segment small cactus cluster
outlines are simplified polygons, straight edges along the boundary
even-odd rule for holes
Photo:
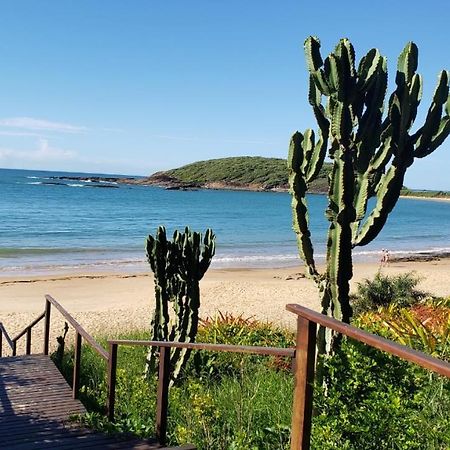
[[[319,39],[309,36],[304,46],[309,77],[309,102],[312,107],[318,126],[317,136],[310,128],[303,133],[297,132],[291,138],[288,161],[289,182],[292,195],[293,227],[296,233],[300,255],[305,262],[309,274],[317,284],[321,293],[322,313],[349,323],[352,312],[349,299],[349,282],[352,277],[352,249],[369,243],[378,235],[398,200],[406,172],[416,158],[423,158],[439,147],[450,133],[449,75],[447,71],[440,71],[437,85],[423,125],[412,130],[422,95],[422,77],[417,73],[418,49],[413,42],[408,43],[399,56],[395,80],[396,88],[385,103],[388,78],[387,61],[377,49],[371,49],[361,60],[356,69],[354,48],[348,39],[341,39],[334,51],[324,61],[321,56]],[[316,267],[308,220],[307,192],[309,183],[317,177],[327,155],[333,164],[329,177],[328,206],[326,213],[329,224],[327,243],[327,265],[325,273],[320,274]],[[376,197],[375,206],[367,212],[370,197]],[[330,349],[333,337],[328,335],[326,350]]]
[[[194,342],[198,330],[200,299],[199,282],[206,272],[215,253],[215,234],[207,228],[203,241],[200,233],[191,231],[187,226],[184,232],[175,231],[172,240],[167,239],[165,227],[159,226],[155,237],[149,235],[146,244],[147,258],[154,275],[156,304],[151,324],[152,340],[163,341]],[[172,349],[170,358],[172,380],[176,379],[189,357],[189,350],[176,348]],[[152,348],[148,355],[146,373],[149,377],[157,365],[156,348]]]

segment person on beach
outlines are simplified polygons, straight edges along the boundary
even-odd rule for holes
[[[389,264],[390,255],[388,249],[382,249],[381,253],[380,266],[381,267],[387,267]]]
[[[385,267],[388,267],[389,266],[390,258],[390,253],[388,249],[385,249],[385,253],[384,260]]]
[[[380,267],[383,267],[384,266],[385,258],[385,251],[387,251],[383,248],[381,251],[380,263]]]

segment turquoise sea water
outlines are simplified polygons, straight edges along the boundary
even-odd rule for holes
[[[170,191],[154,187],[120,185],[116,188],[102,188],[100,183],[56,180],[49,177],[81,174],[0,169],[0,275],[28,275],[52,272],[134,271],[147,270],[144,245],[147,234],[155,232],[158,225],[163,224],[171,231],[188,225],[199,231],[211,226],[217,235],[217,250],[213,267],[271,267],[292,266],[298,263],[295,237],[291,227],[290,195],[286,193],[273,193],[209,190],[187,191]],[[385,228],[376,240],[369,245],[355,250],[356,259],[378,259],[380,249],[387,248],[394,254],[434,251],[450,251],[450,202],[442,202],[408,199],[400,199]],[[324,256],[327,223],[324,217],[326,196],[310,195],[309,200],[311,211],[311,226],[318,260]]]

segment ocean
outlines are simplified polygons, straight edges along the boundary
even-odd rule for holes
[[[86,174],[0,169],[0,276],[21,276],[54,273],[85,272],[139,272],[149,270],[145,254],[145,241],[148,234],[154,234],[159,225],[165,225],[169,232],[189,226],[199,232],[211,227],[217,235],[217,249],[212,268],[270,267],[296,266],[299,262],[294,234],[291,225],[290,195],[285,193],[208,190],[186,191],[167,190],[155,187],[107,184],[114,187],[104,188],[105,184],[87,181],[60,180],[51,177],[66,176],[86,176]],[[354,254],[356,260],[374,261],[379,259],[380,250],[387,247],[393,255],[427,252],[450,252],[450,202],[409,199],[400,199],[381,234],[368,246],[356,248]],[[308,199],[310,206],[311,229],[318,262],[324,259],[327,224],[324,214],[327,202],[326,196],[310,195]]]

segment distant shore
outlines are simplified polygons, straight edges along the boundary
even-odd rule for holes
[[[110,336],[123,329],[149,329],[154,302],[154,286],[151,274],[123,274],[119,273],[97,274],[74,273],[66,276],[50,275],[35,277],[0,277],[0,320],[13,335],[19,331],[44,310],[44,294],[51,294],[65,306],[89,332],[97,335],[106,333]],[[285,310],[285,304],[295,302],[316,310],[320,310],[317,291],[313,282],[305,277],[303,267],[278,269],[221,269],[209,270],[201,283],[201,317],[213,316],[220,311],[271,321],[284,326],[293,327],[295,322],[294,317]],[[382,272],[391,275],[415,270],[422,279],[420,288],[435,295],[450,296],[450,257],[439,260],[406,262],[393,260]],[[379,263],[356,263],[354,269],[355,273],[351,288],[356,289],[356,283],[366,278],[373,278],[379,269]],[[56,338],[62,331],[64,322],[56,309],[52,315],[52,343],[56,343]],[[42,326],[38,326],[33,333],[33,342],[37,343],[42,333]]]
[[[93,177],[61,176],[51,177],[55,180],[63,180],[94,183],[104,183],[103,185],[95,184],[96,187],[111,188],[118,188],[117,184],[130,185],[153,186],[168,190],[231,190],[242,191],[265,192],[277,192],[288,193],[290,188],[286,185],[282,185],[267,187],[257,183],[245,183],[218,181],[204,182],[189,182],[181,181],[173,177],[170,177],[161,172],[148,177],[132,178],[134,177]],[[450,194],[442,191],[416,191],[422,195],[414,195],[415,191],[407,190],[408,193],[404,192],[399,197],[404,198],[424,200],[450,201]],[[326,195],[326,191],[312,188],[307,193],[312,194]],[[46,183],[53,184],[57,182]]]
[[[426,200],[439,201],[446,202],[450,201],[450,196],[446,197],[442,197],[424,196],[404,195],[400,195],[400,198],[408,199],[421,200]]]

